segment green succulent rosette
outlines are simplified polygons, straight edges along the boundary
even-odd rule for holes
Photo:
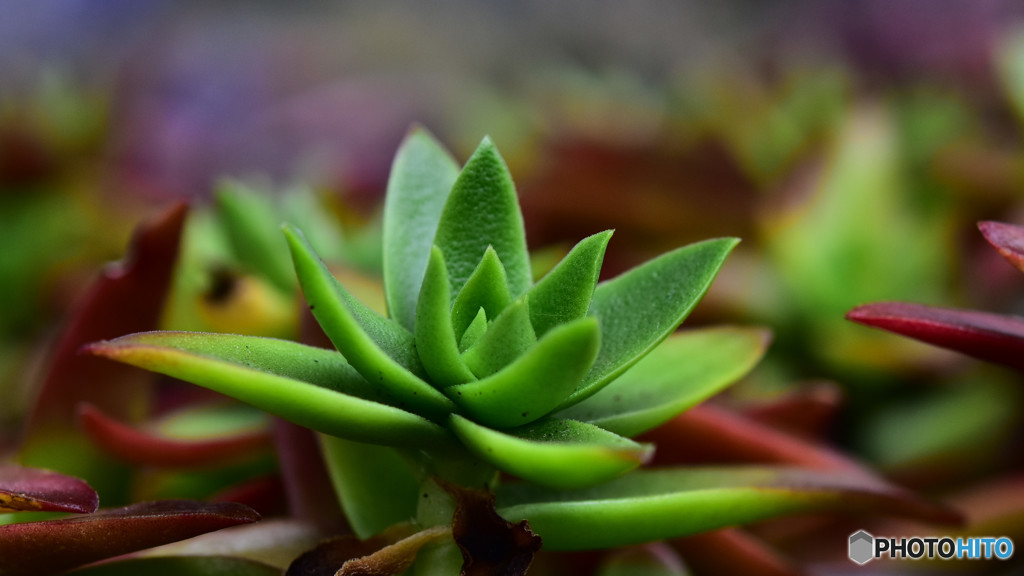
[[[506,164],[491,141],[485,138],[463,168],[423,129],[412,130],[394,160],[385,206],[383,230],[383,278],[388,313],[385,317],[356,299],[333,275],[298,228],[286,224],[283,228],[296,276],[310,310],[336,351],[265,337],[185,332],[145,332],[91,345],[90,352],[202,385],[323,434],[325,459],[356,535],[365,537],[415,515],[424,520],[423,501],[416,503],[424,476],[413,471],[410,460],[433,462],[427,475],[468,462],[472,469],[507,473],[551,494],[598,486],[643,464],[654,448],[629,439],[667,421],[741,377],[758,361],[768,340],[764,329],[716,328],[673,334],[710,286],[737,239],[714,239],[679,248],[602,283],[599,274],[611,230],[582,239],[549,273],[534,282],[516,192]],[[729,524],[730,516],[683,525],[663,537]],[[765,506],[744,512],[744,518],[778,513],[770,497]],[[517,496],[505,507],[516,511],[526,501]]]

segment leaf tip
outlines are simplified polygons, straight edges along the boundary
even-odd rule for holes
[[[857,306],[846,313],[845,319],[856,323],[868,326],[874,326],[880,320],[891,315],[892,308],[897,303],[889,302],[876,302]]]

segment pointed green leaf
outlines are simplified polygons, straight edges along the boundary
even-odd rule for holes
[[[493,246],[506,270],[509,290],[513,298],[527,291],[532,282],[523,222],[512,180],[504,161],[489,138],[485,138],[468,161],[456,180],[443,210],[434,243],[441,248],[445,255],[452,284],[452,292],[458,294],[480,261],[489,245]]]
[[[726,257],[739,241],[733,238],[722,238],[692,244],[662,255],[609,281],[597,285],[589,314],[598,318],[601,324],[602,343],[597,360],[579,388],[560,407],[567,407],[579,402],[595,393],[645,355],[679,326],[707,291]]]
[[[606,247],[612,235],[610,230],[589,237],[579,242],[561,262],[529,291],[531,320],[537,335],[541,336],[553,327],[575,319],[584,316],[590,307],[601,268]]]
[[[553,329],[524,354],[499,372],[478,381],[446,388],[444,392],[477,421],[498,428],[510,428],[530,423],[546,415],[573,389],[592,364],[598,350],[600,339],[597,322],[591,318],[583,318]]]
[[[380,392],[348,366],[340,354],[287,341],[234,335],[166,332],[153,332],[131,335],[90,345],[87,352],[185,380],[230,396],[288,420],[325,433],[355,440],[389,445],[428,447],[447,443],[449,438],[442,428],[419,416],[379,402]]]
[[[329,436],[321,436],[321,442],[323,455],[344,512],[352,528],[360,539],[366,539],[399,522],[406,522],[415,517],[419,494],[419,486],[408,464],[394,448],[372,445]]]
[[[561,412],[556,416],[589,422],[624,436],[631,437],[657,426],[722,390],[752,369],[763,355],[770,338],[768,330],[751,328],[720,327],[673,334],[639,362],[593,396]]]
[[[461,358],[451,320],[450,307],[450,291],[447,271],[444,258],[439,248],[431,247],[431,255],[425,274],[416,311],[415,334],[416,348],[421,362],[436,386],[443,387],[473,381],[477,379]]]
[[[392,404],[408,409],[432,419],[439,419],[454,409],[454,405],[442,394],[418,376],[422,369],[415,352],[413,336],[398,324],[376,314],[361,304],[345,290],[313,251],[299,230],[286,225],[284,231],[291,249],[297,275],[310,309],[326,334],[351,365],[368,380],[388,391]]]
[[[278,231],[281,221],[269,196],[257,192],[234,180],[224,180],[218,184],[215,196],[219,215],[235,257],[250,270],[268,279],[279,289],[290,294],[295,289],[295,279],[285,244],[281,240]]]
[[[462,336],[459,345],[460,352],[465,352],[470,348],[476,344],[487,330],[488,326],[486,311],[481,307],[473,321],[466,330]]]
[[[842,511],[864,513],[865,509],[891,514],[932,518],[935,512],[943,509],[922,501],[909,493],[880,481],[845,472],[824,473],[794,468],[729,467],[725,468],[676,468],[641,470],[589,489],[559,491],[525,483],[503,485],[498,492],[498,512],[512,522],[527,519],[534,531],[541,535],[548,550],[570,550],[608,548],[674,538],[775,517],[809,513]]]
[[[481,308],[485,310],[487,317],[496,318],[509,303],[511,299],[509,292],[507,274],[494,248],[488,245],[478,265],[457,295],[453,304],[451,314],[454,331],[457,336],[461,336],[475,318]]]
[[[653,452],[653,446],[637,443],[592,425],[569,420],[547,419],[505,433],[484,427],[458,415],[451,415],[450,428],[474,455],[499,469],[541,485],[557,488],[578,488],[604,482],[638,466],[648,459]]]
[[[384,207],[383,241],[384,277],[389,315],[407,329],[413,329],[417,300],[431,247],[446,200],[459,172],[459,167],[449,153],[424,128],[416,127],[411,130],[399,149],[392,165]]]
[[[464,361],[478,378],[483,378],[494,374],[518,358],[535,344],[537,340],[530,321],[529,306],[525,298],[520,298],[502,312],[486,330],[475,344],[463,354]]]

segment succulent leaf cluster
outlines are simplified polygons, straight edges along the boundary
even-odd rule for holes
[[[483,562],[505,573],[523,574],[538,548],[580,550],[652,542],[783,515],[867,508],[936,521],[951,521],[956,515],[922,501],[842,459],[790,455],[784,461],[823,466],[824,471],[764,466],[686,467],[666,449],[653,465],[625,474],[649,459],[654,447],[629,439],[657,427],[647,438],[676,447],[676,426],[700,411],[676,417],[744,375],[761,359],[769,337],[764,329],[727,326],[672,334],[705,292],[737,240],[721,238],[677,249],[608,281],[598,282],[610,230],[585,238],[543,277],[534,282],[518,201],[505,162],[487,139],[462,169],[426,131],[413,130],[395,159],[385,207],[383,265],[385,295],[375,304],[366,287],[328,267],[318,254],[337,259],[313,219],[301,218],[311,240],[296,226],[284,225],[284,238],[268,224],[279,210],[269,198],[221,192],[221,217],[241,273],[272,286],[285,302],[296,285],[334,350],[268,337],[194,332],[144,332],[90,344],[91,353],[191,381],[321,433],[319,440],[298,427],[274,425],[281,470],[322,457],[329,477],[287,487],[288,495],[304,494],[308,501],[292,507],[293,521],[325,537],[343,532],[338,503],[351,530],[295,559],[284,550],[275,563],[299,574],[310,561],[338,574],[362,573],[360,566],[374,564],[379,573],[456,573]],[[67,558],[67,567],[257,518],[249,511],[181,501],[172,505],[135,505],[75,521],[23,522],[0,528],[8,553],[30,574],[54,546],[82,545],[83,554]],[[267,432],[171,443],[125,426],[117,401],[77,409],[89,438],[71,446],[63,435],[28,452],[58,458],[46,447],[89,448],[89,440],[119,460],[169,468],[223,461],[246,446],[266,446]],[[82,314],[86,318],[118,319],[125,302],[144,297],[150,316],[136,315],[98,331],[72,332],[50,380],[79,384],[68,358],[96,362],[96,387],[127,398],[138,373],[72,353],[81,343],[155,325],[159,301],[147,285],[167,286],[174,261],[174,251],[162,250],[152,283],[135,277],[153,266],[151,250],[139,250],[139,261]],[[56,492],[37,489],[53,478],[21,469],[0,478],[0,505],[7,496],[35,509],[96,494],[71,477],[56,483]],[[274,574],[274,568],[238,557],[205,560],[132,558],[96,568],[101,575],[151,563],[173,570],[223,572],[234,566]],[[177,246],[184,213],[180,206],[171,221],[160,247]],[[685,437],[712,444],[721,427]],[[106,536],[112,528],[123,529],[130,547]],[[48,387],[48,399],[72,389]],[[86,400],[108,400],[77,387]],[[307,512],[316,506],[329,512],[321,518]],[[500,471],[526,480],[506,482]],[[156,446],[175,448],[183,460]],[[300,433],[311,451],[298,448]]]
[[[393,164],[383,222],[383,274],[387,315],[355,297],[320,257],[300,228],[284,224],[284,241],[307,305],[334,350],[266,337],[190,332],[145,332],[91,344],[91,353],[197,383],[320,433],[322,453],[338,500],[356,537],[366,543],[401,526],[417,530],[400,544],[426,573],[454,572],[472,559],[453,542],[461,509],[448,489],[486,488],[493,494],[489,510],[502,522],[527,522],[548,549],[589,549],[649,542],[782,515],[873,506],[908,515],[946,520],[949,516],[870,476],[765,467],[711,468],[656,467],[634,470],[652,456],[653,446],[630,439],[669,421],[741,377],[759,361],[769,339],[764,329],[727,327],[673,333],[708,289],[737,239],[714,239],[676,249],[602,283],[598,279],[610,230],[583,239],[545,275],[534,282],[517,197],[508,169],[493,144],[486,138],[462,169],[427,132],[415,129],[404,142]],[[531,555],[535,541],[526,530],[528,547],[514,552]],[[525,481],[501,483],[500,471]],[[248,265],[256,271],[263,267],[257,253]],[[281,258],[276,248],[263,257]]]
[[[323,433],[358,441],[441,453],[466,452],[495,468],[544,485],[566,488],[597,484],[638,466],[653,450],[594,422],[588,415],[613,416],[641,412],[628,429],[629,436],[658,425],[701,398],[675,403],[679,390],[651,390],[674,409],[654,412],[598,393],[668,337],[703,296],[737,239],[716,239],[680,248],[603,283],[597,281],[611,230],[585,238],[539,281],[534,282],[515,188],[505,162],[489,138],[484,140],[462,169],[426,131],[416,129],[405,141],[394,162],[384,214],[384,282],[389,316],[380,315],[358,300],[338,281],[298,228],[287,224],[283,228],[299,283],[310,310],[338,351],[323,350],[288,341],[230,335],[164,332],[134,335],[92,346],[93,352],[210,387]]]

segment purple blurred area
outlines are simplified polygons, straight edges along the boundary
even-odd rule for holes
[[[349,190],[357,198],[379,194],[395,146],[411,121],[423,122],[465,154],[485,132],[516,152],[516,145],[581,122],[566,116],[563,100],[577,98],[578,83],[592,79],[620,101],[614,77],[626,77],[625,98],[638,91],[652,94],[653,106],[643,120],[654,126],[628,126],[640,135],[659,128],[659,92],[666,86],[695,84],[735,67],[740,74],[765,74],[799,62],[842,62],[857,69],[866,87],[925,78],[958,82],[983,93],[993,88],[990,55],[995,39],[1022,16],[1022,4],[1003,0],[913,0],[730,2],[490,2],[446,1],[427,4],[276,2],[60,1],[8,2],[0,26],[0,99],[9,110],[30,97],[42,71],[56,71],[77,87],[105,94],[110,117],[102,154],[112,162],[117,184],[155,197],[204,195],[215,178],[225,174],[267,174],[275,178],[301,178]],[[614,119],[597,120],[593,131],[619,133]]]

